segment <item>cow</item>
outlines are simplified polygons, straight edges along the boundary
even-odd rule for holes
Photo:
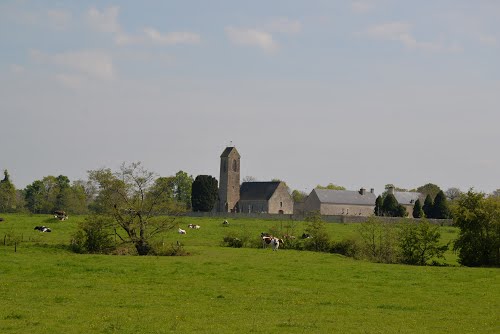
[[[54,218],[56,218],[62,221],[66,220],[68,219],[68,215],[64,211],[56,210],[58,211],[54,211]]]
[[[311,238],[310,234],[303,233],[301,237],[303,239],[307,239]]]
[[[51,229],[47,227],[43,226],[37,226],[33,229],[36,230],[37,230],[41,232],[51,232]]]
[[[3,222],[4,220],[4,218],[0,217],[0,222]]]
[[[222,226],[229,226],[229,222],[226,220],[224,220],[222,224],[224,225]]]
[[[200,227],[199,225],[193,224],[188,224],[188,228],[195,229],[199,229]]]
[[[270,245],[272,246],[273,251],[277,251],[279,247],[280,244],[283,244],[283,240],[272,236],[265,236],[262,232],[261,236],[263,245],[263,248],[265,248]]]
[[[179,235],[180,234],[186,234],[186,231],[180,228],[178,230]]]

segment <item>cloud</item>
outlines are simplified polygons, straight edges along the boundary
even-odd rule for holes
[[[16,73],[17,74],[25,72],[25,67],[22,66],[17,64],[11,64],[9,68],[12,73]]]
[[[363,34],[375,39],[388,40],[396,41],[402,43],[407,49],[417,49],[426,51],[441,52],[457,52],[461,51],[461,47],[455,44],[447,45],[441,42],[425,42],[417,41],[415,37],[411,33],[412,25],[407,22],[390,22],[387,23],[376,25],[369,28]]]
[[[97,79],[106,80],[114,79],[114,68],[111,56],[103,52],[91,50],[86,50],[75,52],[67,52],[55,54],[47,54],[37,50],[32,50],[31,53],[32,58],[42,63],[47,63],[59,66],[85,76]]]
[[[278,18],[273,20],[264,26],[265,30],[282,33],[295,34],[300,32],[302,28],[302,24],[297,20],[291,20],[287,18]]]
[[[61,84],[66,87],[77,90],[81,88],[82,88],[84,80],[83,76],[69,74],[65,73],[60,73],[62,74],[56,74],[55,79]]]
[[[479,38],[479,42],[484,45],[491,46],[496,46],[497,44],[497,40],[495,36],[489,35],[480,35]]]
[[[70,24],[72,16],[71,12],[65,10],[53,9],[47,11],[47,15],[50,25],[57,29],[64,29]]]
[[[354,1],[351,3],[351,7],[353,11],[357,13],[361,13],[366,12],[374,8],[374,4],[372,2],[364,1]]]
[[[172,32],[163,34],[152,28],[147,27],[143,30],[148,39],[154,43],[159,44],[165,44],[169,45],[180,44],[198,44],[201,39],[199,35],[194,33],[188,32]]]
[[[225,30],[227,36],[231,42],[237,45],[250,46],[255,46],[269,52],[275,51],[278,47],[271,34],[264,31],[253,29],[245,29],[230,27],[226,27]]]
[[[114,7],[110,7],[100,11],[94,7],[90,8],[87,13],[86,16],[87,21],[91,28],[97,31],[109,33],[121,33],[121,29],[120,25],[118,21],[119,7],[115,6]]]

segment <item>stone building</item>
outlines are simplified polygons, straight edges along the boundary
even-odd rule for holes
[[[216,209],[220,212],[237,212],[260,213],[285,214],[293,214],[293,200],[284,182],[244,182],[240,187],[240,155],[235,147],[227,147],[221,155],[219,187],[219,202]]]
[[[374,214],[376,196],[373,189],[368,193],[363,187],[358,191],[320,189],[313,189],[312,191],[303,204],[302,208],[303,212],[301,213],[318,212],[322,215],[338,215],[361,216],[369,216]]]

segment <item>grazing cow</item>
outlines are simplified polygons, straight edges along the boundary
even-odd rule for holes
[[[193,224],[188,224],[188,228],[195,229],[199,229],[200,227],[199,225]]]
[[[281,243],[282,244],[283,244],[283,240],[282,239],[271,236],[261,236],[263,244],[263,248],[265,248],[270,245],[272,246],[273,251],[277,251]]]
[[[0,217],[0,222],[3,222],[4,220],[4,218]]]
[[[303,233],[301,237],[303,239],[308,239],[312,237],[309,235],[309,234]]]
[[[51,229],[47,227],[43,226],[37,226],[33,229],[36,230],[37,230],[41,232],[51,232]]]
[[[179,235],[180,234],[186,234],[186,231],[180,228],[178,230]]]
[[[222,226],[228,226],[229,224],[230,223],[226,220],[224,220],[222,224],[224,225]]]

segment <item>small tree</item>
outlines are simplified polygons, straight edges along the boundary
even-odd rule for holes
[[[4,170],[4,178],[0,182],[0,212],[12,212],[16,210],[17,206],[16,204],[17,200],[16,190],[13,184],[10,179],[10,176],[7,170]]]
[[[404,206],[400,205],[393,194],[387,194],[383,201],[382,207],[382,211],[384,216],[395,217],[403,217],[407,215],[407,212]]]
[[[427,195],[425,199],[424,204],[422,208],[426,218],[433,218],[433,201],[430,195]]]
[[[458,251],[459,263],[466,266],[500,266],[500,199],[492,197],[486,198],[484,193],[476,193],[472,189],[458,198],[453,214],[455,225],[459,227],[460,231],[458,239],[454,242],[454,251]]]
[[[386,263],[397,263],[399,257],[397,243],[397,232],[394,224],[384,223],[378,218],[371,216],[364,222],[360,224],[357,231],[360,237],[361,243],[360,245],[361,255],[371,261]]]
[[[422,206],[419,199],[417,199],[414,205],[412,215],[415,218],[420,218],[424,217],[424,213],[422,209]]]
[[[377,216],[382,216],[383,214],[382,208],[383,202],[383,200],[381,196],[379,195],[376,199],[375,203],[374,214]]]
[[[305,220],[309,222],[309,223],[305,230],[306,233],[311,237],[306,240],[304,247],[307,250],[315,251],[320,252],[328,252],[330,247],[330,237],[326,228],[326,223],[323,221],[319,212],[313,212],[307,216]]]
[[[113,234],[113,221],[110,217],[94,215],[86,218],[85,221],[79,224],[79,228],[75,234],[74,234],[71,246],[74,251],[78,253],[107,253],[114,248],[115,244],[112,238]]]
[[[423,221],[418,223],[410,223],[402,224],[399,237],[399,245],[401,249],[401,260],[403,263],[415,265],[426,265],[428,261],[434,258],[443,258],[443,254],[448,250],[448,245],[439,246],[440,234],[438,230],[438,226],[433,226],[426,220]]]
[[[450,210],[449,210],[446,197],[443,191],[440,191],[436,196],[434,200],[434,203],[432,209],[432,217],[436,219],[446,219],[450,218]]]
[[[198,211],[207,212],[211,211],[214,207],[217,200],[218,188],[218,184],[217,180],[213,177],[208,175],[198,175],[192,185],[192,207],[193,211]]]

